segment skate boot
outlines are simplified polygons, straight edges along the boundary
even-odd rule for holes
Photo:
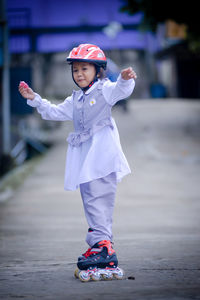
[[[92,248],[88,248],[88,250],[84,253],[78,257],[78,262],[82,260],[86,259],[93,254],[97,254],[99,251],[99,249],[96,251],[95,247],[94,249]]]
[[[88,250],[84,253],[78,257],[78,262],[79,262],[88,258],[89,256],[99,253],[99,248],[98,250],[97,248],[98,251],[95,251],[96,249],[88,248]],[[78,278],[79,278],[80,269],[78,268],[77,267],[74,273],[75,277]]]
[[[93,246],[91,250],[90,247],[78,260],[77,265],[79,269],[75,271],[75,276],[78,277],[81,281],[86,282],[91,279],[96,281],[104,279],[106,280],[110,280],[114,278],[118,279],[122,279],[124,275],[124,271],[116,266],[118,266],[118,262],[115,250],[113,248],[111,242],[107,240],[103,240]],[[83,270],[80,273],[79,270]]]

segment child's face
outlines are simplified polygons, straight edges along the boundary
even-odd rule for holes
[[[87,87],[94,79],[96,74],[96,70],[94,65],[86,62],[73,62],[73,65],[72,70],[74,79],[78,86],[82,88]]]

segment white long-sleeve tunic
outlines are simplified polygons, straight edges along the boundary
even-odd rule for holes
[[[127,161],[122,150],[118,132],[114,119],[110,118],[113,126],[106,126],[99,130],[89,139],[82,143],[77,148],[69,144],[67,151],[64,186],[65,190],[74,190],[78,188],[80,184],[99,178],[104,177],[113,172],[116,172],[118,182],[126,175],[131,172]],[[66,98],[64,102],[58,105],[52,104],[47,100],[41,98],[37,93],[34,100],[27,100],[27,104],[33,107],[36,107],[38,112],[40,113],[43,119],[47,120],[64,121],[69,120],[73,121],[74,114],[73,113],[73,94]],[[119,100],[129,97],[133,90],[135,85],[134,79],[127,80],[123,80],[120,75],[115,83],[108,80],[103,83],[102,90],[102,94],[109,105],[113,106]],[[97,86],[99,82],[96,83],[84,93],[88,96]],[[81,90],[79,98],[83,97],[83,93]],[[96,104],[91,102],[91,106]]]

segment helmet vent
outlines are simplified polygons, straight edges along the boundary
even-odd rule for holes
[[[104,57],[105,56],[101,53],[98,53],[97,57],[102,58],[100,57]]]

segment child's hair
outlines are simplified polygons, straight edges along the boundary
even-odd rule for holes
[[[102,68],[100,68],[99,73],[98,71],[97,77],[101,80],[105,78],[106,77],[106,73],[104,69]]]

